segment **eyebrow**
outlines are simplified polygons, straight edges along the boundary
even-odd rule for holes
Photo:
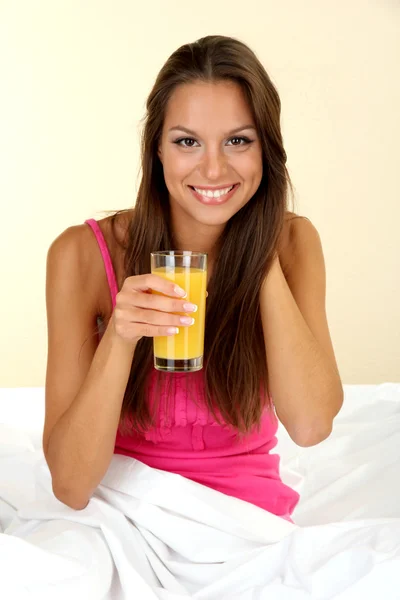
[[[197,133],[183,126],[179,125],[169,128],[169,132],[174,131],[181,131],[186,133],[195,137],[199,137]],[[256,131],[256,127],[250,124],[242,126],[241,126],[230,131],[226,136],[229,136],[244,130],[251,130],[249,129]]]

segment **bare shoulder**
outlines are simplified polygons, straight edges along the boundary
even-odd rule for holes
[[[81,257],[79,265],[83,267],[87,262],[88,257],[90,250],[92,235],[88,226],[84,224],[80,225],[72,225],[59,234],[49,247],[49,256],[58,256],[63,257],[67,260],[71,253],[75,253]]]
[[[296,256],[300,251],[304,251],[307,247],[311,249],[321,245],[319,234],[316,228],[309,218],[292,212],[287,212],[285,216],[285,220],[279,244],[279,255],[282,268],[285,273],[288,273],[295,260]]]
[[[48,260],[56,259],[59,261],[63,261],[68,264],[72,255],[77,256],[76,264],[79,269],[85,271],[89,265],[90,253],[90,246],[91,236],[90,231],[87,226],[83,224],[69,227],[59,234],[51,244],[48,251]]]
[[[117,281],[118,289],[121,289],[124,279],[124,263],[125,251],[127,247],[129,226],[132,220],[134,211],[132,209],[122,211],[117,214],[98,220],[98,224],[104,236],[110,255]]]
[[[286,235],[288,240],[294,241],[298,235],[304,235],[312,236],[319,235],[316,228],[309,218],[302,215],[298,215],[291,212],[287,212],[285,216],[284,229]]]
[[[85,296],[89,304],[100,314],[101,310],[100,306],[101,288],[99,275],[101,270],[101,260],[96,253],[96,241],[90,228],[85,224],[68,227],[53,241],[49,248],[47,255],[47,268],[49,273],[54,273],[57,271],[64,274],[64,280],[71,279],[84,283],[87,293]]]
[[[85,297],[100,317],[107,322],[112,312],[112,303],[105,269],[98,243],[91,227],[87,224],[83,224],[67,227],[54,241],[49,249],[48,260],[56,260],[59,267],[63,266],[67,270],[72,268],[76,269],[76,277],[85,284],[86,293]],[[112,215],[96,221],[104,237],[115,273],[119,290],[123,281],[124,246],[127,232],[133,211],[126,211],[113,217]]]

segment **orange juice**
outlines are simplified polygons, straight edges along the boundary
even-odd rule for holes
[[[179,333],[174,335],[154,337],[154,355],[156,358],[167,359],[172,361],[187,360],[198,358],[203,356],[206,301],[207,271],[193,267],[172,267],[163,267],[153,268],[151,273],[172,281],[187,292],[187,297],[183,300],[198,305],[198,310],[193,313],[176,313],[192,317],[195,319],[194,325],[189,326],[178,325]]]

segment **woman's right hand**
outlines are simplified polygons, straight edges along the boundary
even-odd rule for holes
[[[113,325],[115,333],[126,342],[135,344],[143,337],[168,336],[178,334],[178,328],[184,326],[190,326],[194,321],[192,317],[174,314],[172,313],[191,313],[196,311],[197,307],[185,300],[186,292],[180,288],[173,282],[153,274],[143,274],[145,275],[131,276],[126,278],[121,289],[116,297],[116,304],[112,316]],[[151,294],[152,290],[160,294]]]

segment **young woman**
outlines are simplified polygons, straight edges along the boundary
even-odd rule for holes
[[[303,447],[318,444],[331,433],[333,420],[342,405],[343,393],[325,313],[325,267],[319,234],[310,221],[287,210],[287,193],[290,183],[280,127],[280,101],[276,89],[255,54],[244,44],[229,37],[209,36],[177,49],[163,66],[149,96],[142,145],[142,178],[135,207],[103,219],[68,228],[50,245],[47,264],[48,361],[46,383],[46,415],[42,442],[57,499],[77,510],[85,507],[107,470],[114,452],[131,456],[152,467],[177,473],[224,493],[244,500],[289,520],[300,496],[279,479],[279,456],[272,453],[279,419],[295,442]],[[195,307],[169,282],[150,273],[150,252],[169,249],[208,252],[208,291],[204,355],[205,367],[194,374],[162,373],[153,369],[153,336],[174,335],[175,327],[191,327],[175,313],[184,312],[196,318]]]

